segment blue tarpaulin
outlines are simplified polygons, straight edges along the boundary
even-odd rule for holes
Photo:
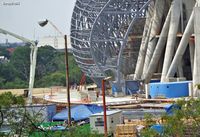
[[[151,129],[154,129],[157,133],[162,134],[163,134],[164,130],[164,126],[159,124],[158,124],[151,126]]]
[[[173,111],[180,109],[182,108],[178,105],[176,104],[169,104],[164,107],[164,108],[167,114],[169,115],[173,115],[174,112]]]
[[[103,108],[99,106],[95,105],[77,105],[79,106],[75,106],[71,108],[71,116],[72,120],[76,121],[85,120],[83,119],[88,119],[92,114],[99,113],[103,111]],[[68,119],[68,111],[69,110],[65,109],[55,115],[53,118],[54,121],[63,121]]]

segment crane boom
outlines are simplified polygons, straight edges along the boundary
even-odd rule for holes
[[[0,28],[0,33],[4,34],[5,35],[9,35],[14,37],[24,42],[30,43],[31,45],[30,61],[30,68],[29,83],[29,87],[28,100],[28,104],[32,104],[32,92],[34,84],[35,76],[36,62],[37,56],[37,52],[38,48],[35,42],[28,39],[24,37],[20,36],[16,34]]]

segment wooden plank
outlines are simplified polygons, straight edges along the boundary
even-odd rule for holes
[[[116,134],[119,135],[133,135],[137,133],[136,125],[132,124],[119,124],[118,126],[117,124],[116,130]]]
[[[158,104],[154,103],[153,105],[153,103],[149,104],[151,103],[148,103],[144,104],[136,104],[124,105],[118,106],[120,105],[116,106],[109,106],[110,109],[138,109],[142,108],[147,109],[151,108],[154,109],[164,109],[164,108],[166,104],[162,103],[164,104]]]

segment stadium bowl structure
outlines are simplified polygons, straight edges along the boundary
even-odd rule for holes
[[[81,69],[86,75],[91,77],[100,87],[101,79],[109,75],[112,75],[117,83],[120,83],[122,79],[128,75],[133,73],[136,65],[139,50],[142,39],[143,32],[146,18],[146,12],[149,7],[153,1],[149,0],[77,0],[74,9],[71,21],[71,42],[73,49],[73,54],[78,64]]]

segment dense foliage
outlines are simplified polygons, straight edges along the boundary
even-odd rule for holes
[[[5,48],[1,48],[0,57],[1,55],[5,55],[7,56],[9,60],[8,62],[0,63],[0,88],[2,89],[17,88],[24,88],[28,87],[29,78],[30,62],[30,47],[28,46],[21,46],[16,48],[14,52],[10,55]],[[60,52],[49,46],[44,46],[46,47],[41,47],[38,49],[37,64],[36,68],[35,87],[39,87],[60,86],[64,86],[66,85],[66,81],[65,77],[66,75],[65,70],[65,56],[64,52]],[[82,73],[80,69],[77,65],[72,54],[70,52],[69,57],[69,70],[70,84],[79,83],[81,78]]]
[[[192,99],[188,100],[180,100],[175,103],[176,106],[178,106],[178,109],[177,107],[173,108],[170,114],[164,114],[161,118],[162,120],[163,130],[161,134],[157,133],[156,131],[151,128],[151,126],[156,124],[156,122],[155,117],[154,117],[151,115],[146,116],[146,122],[147,128],[142,132],[142,136],[145,137],[185,137],[183,136],[199,137],[200,135],[200,99]]]
[[[61,131],[52,131],[34,132],[29,136],[32,137],[102,137],[105,135],[95,133],[91,134],[90,129],[90,125],[88,124],[80,126],[73,126],[70,128],[65,129],[67,130]]]
[[[1,47],[0,48],[0,56],[5,56],[6,58],[10,58],[10,54],[8,50],[5,49],[7,48]]]

